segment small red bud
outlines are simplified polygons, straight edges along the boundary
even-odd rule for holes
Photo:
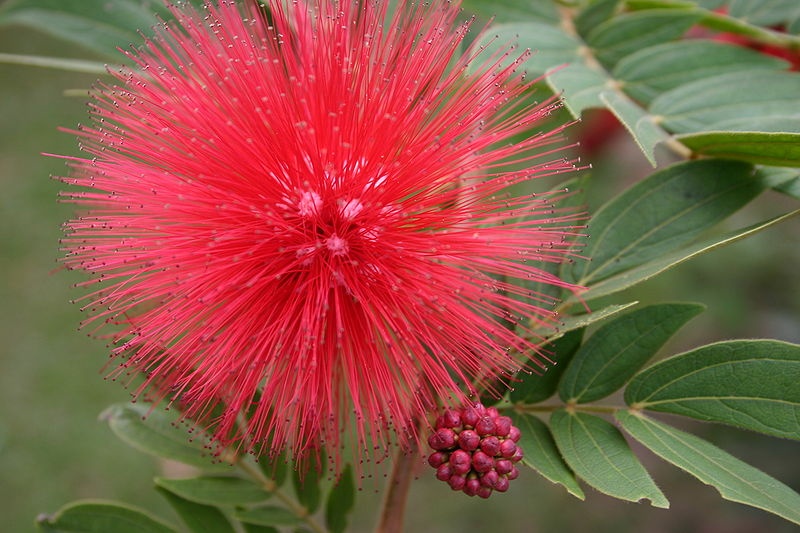
[[[512,480],[516,479],[519,475],[519,471],[514,465],[511,470],[507,475],[506,477],[510,480]]]
[[[469,496],[475,496],[479,488],[481,487],[480,482],[477,478],[467,479],[464,487],[463,492]]]
[[[480,486],[477,491],[477,495],[481,498],[485,499],[489,498],[492,492],[492,488],[485,486]]]
[[[471,455],[466,451],[459,449],[453,452],[450,456],[450,460],[449,461],[454,473],[461,475],[468,473],[471,468]]]
[[[490,408],[486,408],[485,415],[490,417],[494,419],[500,416],[498,410],[494,407],[488,407]]]
[[[473,467],[476,471],[480,473],[490,471],[494,466],[494,460],[488,455],[481,451],[476,451],[473,455],[472,461]]]
[[[523,458],[523,454],[522,450],[518,447],[516,447],[516,450],[513,455],[510,459],[513,463],[515,463],[519,461]]]
[[[501,444],[499,440],[496,436],[491,435],[483,438],[480,445],[481,450],[490,456],[496,456],[500,450]]]
[[[519,429],[515,426],[511,426],[508,436],[512,441],[517,442],[519,441],[521,437],[521,433]]]
[[[461,417],[458,412],[449,409],[444,412],[441,418],[442,418],[442,424],[438,427],[455,428],[462,424]]]
[[[455,434],[452,429],[446,428],[438,429],[438,430],[429,437],[428,442],[431,447],[437,450],[446,450],[452,448],[455,444]]]
[[[467,479],[462,475],[457,475],[453,474],[447,481],[450,486],[452,490],[457,491],[462,490],[465,486]]]
[[[477,449],[479,445],[481,440],[479,435],[475,431],[471,430],[463,430],[458,437],[458,443],[460,448],[467,451],[473,451]]]
[[[453,474],[452,467],[448,464],[441,464],[437,469],[436,476],[438,480],[444,481],[448,481]]]
[[[443,452],[436,452],[428,456],[428,462],[431,467],[437,468],[448,461],[448,454]]]
[[[495,425],[494,420],[490,417],[484,416],[477,422],[475,426],[475,430],[478,434],[478,435],[482,436],[494,433],[495,429]]]
[[[499,459],[495,461],[495,469],[499,475],[504,475],[509,473],[515,468],[510,460],[506,459]]]
[[[500,478],[497,472],[493,470],[490,470],[482,475],[480,479],[482,485],[494,488]]]
[[[467,407],[461,412],[461,417],[463,424],[474,427],[476,423],[480,420],[480,415],[476,409],[472,407]]]
[[[495,433],[498,437],[504,437],[508,436],[512,427],[512,421],[510,417],[504,416],[500,416],[495,419],[495,424],[496,428]]]
[[[518,447],[516,445],[512,440],[507,439],[500,443],[499,450],[500,455],[506,458],[510,458],[513,457]]]
[[[505,477],[499,477],[496,484],[495,483],[494,489],[498,491],[499,492],[505,492],[508,490],[509,486],[509,480]]]

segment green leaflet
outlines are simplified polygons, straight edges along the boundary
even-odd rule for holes
[[[559,384],[559,395],[564,402],[586,403],[598,400],[611,394],[623,386],[642,366],[647,363],[673,334],[689,320],[704,310],[704,305],[689,303],[668,303],[642,307],[606,323],[583,344],[567,368]]]
[[[725,423],[780,437],[800,439],[800,346],[774,340],[738,340],[711,344],[664,360],[643,371],[632,380],[625,392],[625,402],[636,408],[672,413],[710,421]]]
[[[260,503],[270,498],[272,494],[263,490],[250,480],[237,477],[205,476],[196,478],[178,479],[156,478],[157,485],[187,500],[198,503],[213,505],[242,505]]]
[[[535,416],[512,411],[511,416],[516,426],[521,430],[521,437],[518,443],[524,453],[523,463],[537,472],[551,482],[563,485],[568,492],[577,498],[583,500],[585,496],[574,475],[561,456],[546,424]]]
[[[351,465],[348,464],[342,472],[337,482],[329,493],[325,509],[325,521],[327,526],[331,533],[344,533],[347,527],[348,520],[348,516],[352,510],[355,503],[355,484]]]
[[[696,153],[711,156],[736,159],[759,164],[793,167],[800,166],[800,133],[774,133],[755,131],[736,132],[732,131],[711,131],[705,132],[681,135],[676,138]]]
[[[87,500],[74,502],[65,506],[52,516],[43,516],[36,519],[40,529],[46,531],[56,531],[63,533],[176,533],[176,530],[140,509],[115,502]]]
[[[701,481],[716,488],[723,498],[762,509],[782,517],[800,525],[800,495],[782,483],[702,439],[643,416],[620,410],[616,415],[624,430],[660,457],[689,473]]]
[[[161,487],[156,487],[156,490],[161,494],[180,517],[186,525],[191,533],[235,533],[233,527],[223,513],[217,508],[213,506],[196,503],[185,499]]]
[[[570,331],[581,328],[598,321],[603,320],[626,309],[636,305],[639,301],[635,301],[624,304],[618,304],[610,305],[593,312],[584,314],[569,316],[562,320],[562,324],[555,333],[547,336],[548,341],[554,341]]]
[[[579,412],[569,413],[565,409],[553,412],[551,419],[551,428],[558,448],[567,463],[577,475],[598,490],[615,498],[636,502],[646,499],[655,507],[668,508],[669,503],[629,447],[621,433],[612,424],[601,418]]]
[[[627,97],[617,91],[605,90],[599,94],[599,98],[626,128],[653,167],[656,167],[655,149],[656,145],[670,138],[669,134],[656,123],[655,118]]]
[[[286,509],[279,507],[267,506],[244,510],[239,510],[234,513],[234,517],[239,521],[260,526],[296,526],[302,524],[303,521]]]
[[[517,377],[520,381],[513,384],[513,388],[510,394],[511,401],[517,403],[535,403],[545,400],[553,395],[560,379],[582,341],[584,330],[580,328],[568,332],[561,337],[551,342],[542,345],[542,348],[548,352],[546,354],[554,363],[548,366],[541,375],[523,371],[518,372]]]

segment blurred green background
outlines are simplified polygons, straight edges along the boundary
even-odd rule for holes
[[[106,358],[103,343],[75,331],[82,314],[67,301],[80,293],[69,286],[80,277],[57,269],[59,227],[73,209],[55,200],[61,185],[47,177],[65,172],[63,161],[39,155],[44,152],[77,156],[76,140],[70,135],[56,130],[86,120],[85,98],[64,97],[64,89],[88,89],[95,76],[0,64],[0,336],[0,531],[32,532],[34,517],[78,498],[111,498],[145,506],[173,519],[170,511],[152,489],[152,477],[171,465],[164,465],[122,444],[96,416],[108,404],[127,400],[129,394],[118,384],[104,381],[100,370]],[[619,502],[589,490],[584,504],[531,472],[524,472],[510,493],[485,501],[468,500],[434,479],[430,469],[422,467],[409,499],[407,532],[503,531],[508,532],[648,532],[756,533],[797,531],[796,527],[765,513],[721,500],[714,490],[635,447],[672,503],[672,511]],[[614,300],[641,299],[650,302],[670,300],[700,301],[710,306],[707,312],[684,328],[662,355],[725,338],[767,337],[800,343],[800,284],[798,280],[800,221],[796,220],[682,266]],[[721,427],[693,425],[692,430],[800,490],[800,444]],[[595,159],[589,203],[595,208],[603,199],[651,171],[623,131]],[[86,53],[19,27],[0,31],[0,52],[85,58]],[[727,223],[732,227],[746,225],[792,209],[794,202],[770,191]],[[383,479],[366,479],[357,505],[353,531],[370,531],[381,496],[376,491]]]

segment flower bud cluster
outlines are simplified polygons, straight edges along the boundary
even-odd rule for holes
[[[523,458],[522,450],[517,446],[520,436],[520,431],[507,416],[501,416],[495,408],[476,404],[457,410],[447,410],[439,416],[427,443],[436,451],[428,456],[428,462],[436,471],[437,479],[446,482],[456,491],[463,491],[466,495],[487,498],[494,492],[507,492],[510,481],[518,477],[519,472],[515,464]]]

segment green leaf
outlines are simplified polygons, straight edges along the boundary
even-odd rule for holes
[[[546,79],[547,83],[554,92],[562,94],[564,104],[567,109],[574,117],[579,118],[583,110],[590,108],[597,108],[605,106],[600,98],[601,92],[614,85],[604,72],[596,69],[590,68],[581,63],[574,63],[565,67],[549,73]]]
[[[177,413],[156,409],[146,406],[134,404],[118,404],[110,407],[101,414],[101,419],[108,421],[113,432],[122,440],[136,449],[153,455],[170,459],[208,470],[221,471],[230,471],[233,467],[214,458],[205,447],[208,441],[196,433],[190,435],[186,429],[180,428]]]
[[[282,452],[272,459],[269,455],[265,455],[259,458],[258,465],[263,474],[274,482],[276,487],[281,487],[288,477],[289,465],[289,461],[286,452]]]
[[[734,457],[726,452],[704,440],[651,419],[624,411],[618,411],[616,417],[628,433],[660,457],[689,473],[704,483],[712,486],[717,489],[723,498],[755,507],[775,514],[800,525],[800,495],[779,481]]]
[[[741,19],[753,24],[764,26],[775,26],[791,20],[795,17],[800,16],[800,4],[795,0],[731,0],[729,7],[729,16]]]
[[[655,149],[656,145],[670,138],[669,134],[656,123],[653,116],[620,92],[612,90],[605,90],[600,93],[599,98],[612,113],[616,116],[629,132],[650,163],[656,168]]]
[[[625,402],[637,409],[645,409],[682,415],[707,421],[720,422],[780,437],[800,439],[800,346],[774,340],[740,340],[711,344],[662,361],[645,370],[632,380],[625,392]]]
[[[622,58],[627,55],[647,47],[680,38],[701,17],[694,10],[664,9],[631,13],[617,16],[596,27],[587,37],[587,44],[595,50],[595,54],[604,65],[613,65]]]
[[[546,369],[542,375],[521,371],[516,376],[520,381],[516,382],[510,396],[511,401],[515,403],[536,403],[544,400],[552,396],[556,389],[561,376],[580,345],[583,337],[584,329],[580,328],[568,332],[561,337],[542,346],[542,348],[551,353],[545,354],[555,362]]]
[[[220,510],[213,506],[200,504],[184,499],[173,493],[161,487],[156,487],[157,492],[161,494],[180,517],[192,533],[235,533],[234,529],[226,517]]]
[[[602,326],[583,344],[566,370],[559,384],[559,395],[563,401],[573,403],[586,403],[601,399],[621,388],[666,342],[679,329],[689,320],[704,310],[704,305],[689,303],[668,303],[643,307],[630,312]]]
[[[654,507],[669,508],[669,503],[629,447],[621,433],[612,424],[601,418],[583,413],[571,413],[564,410],[554,411],[551,420],[551,427],[557,446],[567,463],[577,475],[602,493],[619,499],[636,502],[647,498]]]
[[[712,131],[677,136],[678,140],[698,154],[726,158],[737,159],[759,164],[794,167],[800,166],[800,133],[733,132],[729,131]]]
[[[272,494],[263,490],[254,483],[246,479],[235,477],[216,477],[205,476],[187,479],[178,479],[156,478],[156,484],[183,498],[193,502],[212,505],[244,505],[262,502],[270,498]]]
[[[800,177],[796,177],[792,179],[773,187],[778,191],[783,193],[796,199],[800,199]]]
[[[326,524],[331,533],[344,533],[347,527],[348,517],[355,503],[355,483],[351,466],[348,464],[342,472],[337,483],[332,489],[329,494],[326,506],[325,515]]]
[[[576,329],[585,327],[595,322],[603,320],[637,304],[639,301],[635,301],[622,304],[616,304],[610,305],[593,312],[584,314],[569,316],[561,320],[562,324],[555,333],[551,334],[546,338],[551,342],[560,338],[568,332]]]
[[[501,50],[507,50],[509,43],[516,44],[518,48],[510,52],[505,60],[507,65],[517,59],[524,49],[529,49],[534,52],[532,56],[524,62],[524,70],[536,75],[541,75],[553,68],[579,60],[578,52],[580,44],[577,40],[563,32],[559,27],[548,24],[536,22],[501,24],[494,26],[477,40],[473,47],[486,47],[481,57],[486,57]],[[480,67],[480,61],[474,61],[475,67]]]
[[[61,533],[177,533],[174,529],[142,510],[116,502],[106,501],[91,501],[87,500],[74,502],[65,506],[52,516],[41,516],[36,519],[39,527],[45,530],[55,530]]]
[[[561,456],[546,424],[535,416],[515,412],[509,413],[515,425],[521,430],[521,437],[518,443],[524,454],[522,462],[551,482],[563,485],[567,491],[578,499],[583,500],[585,496],[574,475]]]
[[[646,48],[632,54],[619,61],[613,71],[613,77],[623,82],[623,89],[635,99],[648,103],[662,93],[687,83],[731,72],[763,70],[780,70],[788,67],[788,62],[743,47],[701,39],[693,39],[667,43]]]
[[[0,53],[0,63],[59,69],[69,71],[96,74],[108,74],[108,68],[116,68],[99,62],[73,59],[48,57],[41,56]]]
[[[752,165],[741,162],[709,159],[690,161],[673,165],[652,174],[606,204],[595,215],[590,226],[590,237],[583,253],[592,259],[567,271],[579,285],[591,284],[661,256],[686,244],[733,213],[753,199],[763,190],[763,184],[754,177]]]
[[[592,285],[588,291],[581,293],[580,297],[588,301],[618,292],[650,279],[693,258],[738,241],[762,231],[800,214],[800,209],[726,234],[705,239],[674,252],[663,255],[652,261],[604,280]],[[577,303],[577,297],[571,297],[567,302]],[[797,196],[800,198],[800,189]]]
[[[797,118],[791,113],[800,107],[800,74],[788,72],[758,69],[751,71],[739,71],[703,79],[682,85],[659,96],[652,102],[651,112],[662,117],[661,123],[666,129],[679,133],[704,131],[731,130],[794,131],[786,129],[787,119]]]
[[[534,20],[554,24],[558,23],[559,17],[554,3],[537,1],[529,2],[520,2],[516,0],[465,0],[461,5],[466,9],[488,17],[493,17],[496,22],[504,22],[526,20]]]
[[[242,525],[246,533],[280,533],[276,528],[269,526],[264,526],[253,524],[247,523],[243,523]]]
[[[580,12],[574,21],[577,32],[584,37],[590,33],[593,29],[602,23],[612,18],[619,7],[620,0],[596,0]]]
[[[271,506],[265,506],[247,510],[239,510],[234,513],[234,517],[241,522],[262,526],[295,526],[304,523],[301,519],[293,514],[288,510],[284,508]]]
[[[322,493],[320,483],[325,471],[324,456],[320,456],[322,463],[318,465],[312,462],[309,468],[305,471],[298,469],[293,470],[293,474],[292,478],[294,489],[300,503],[307,509],[309,513],[314,513],[319,507],[322,501]]]

